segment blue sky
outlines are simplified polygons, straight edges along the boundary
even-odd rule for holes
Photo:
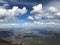
[[[47,26],[51,27],[51,26],[55,27],[57,25],[59,28],[60,26],[60,5],[59,7],[60,3],[60,0],[0,0],[0,28],[6,28],[13,27],[17,27],[21,26],[19,27],[29,28],[33,27],[37,28],[41,27],[39,28],[43,27],[47,27]],[[6,27],[4,27],[5,25]],[[19,24],[19,25],[18,26],[18,24]],[[9,26],[7,26],[7,25],[8,25]]]
[[[51,10],[47,10],[50,7],[50,8],[54,8],[54,11],[55,11],[55,8],[57,8],[57,6],[54,5],[54,4],[49,4],[52,3],[54,1],[56,2],[55,0],[0,0],[0,8],[1,8],[1,12],[3,12],[4,13],[3,11],[5,11],[5,13],[12,13],[12,14],[0,14],[1,16],[0,17],[1,20],[5,21],[5,22],[11,22],[11,21],[19,21],[19,20],[30,21],[32,22],[32,20],[31,19],[27,19],[27,18],[42,18],[38,20],[46,20],[49,19],[50,21],[51,19],[53,20],[54,19],[55,20],[58,16],[55,18],[52,19],[53,16],[51,16],[51,18],[48,18],[48,17],[44,16],[44,14],[46,15],[48,15],[47,13],[52,13],[52,14],[49,15],[53,15],[53,13],[56,13],[51,11]],[[35,10],[36,12],[33,12],[31,13],[31,11],[33,11],[35,8],[32,7],[36,6],[36,8],[38,8],[39,7],[40,9],[37,9],[37,11]],[[42,17],[41,16],[39,17],[39,16],[36,16],[37,14],[36,13],[41,13],[36,11],[37,11],[42,11],[42,13],[38,15],[43,15]],[[13,10],[18,10],[21,9],[23,11],[23,13],[20,10],[19,12],[18,11],[13,12]],[[23,11],[24,6],[26,8],[25,11]],[[8,12],[11,9],[11,11],[10,12]],[[57,3],[59,0],[57,0]],[[13,9],[14,7],[15,9]],[[46,12],[46,10],[48,11]],[[14,16],[12,16],[13,14]],[[10,19],[12,17],[12,19]],[[33,21],[35,21],[34,19]],[[41,4],[39,5],[39,4]],[[4,10],[2,11],[2,10]],[[44,13],[42,14],[42,13]],[[8,18],[10,18],[8,19]],[[55,6],[55,7],[54,6]],[[47,8],[47,9],[46,8]],[[49,12],[50,11],[50,12]],[[17,13],[18,12],[18,13]],[[46,13],[45,13],[46,12]],[[14,14],[13,13],[14,13]],[[15,14],[16,13],[16,14]],[[35,16],[34,15],[35,15]],[[7,19],[6,18],[7,18]]]

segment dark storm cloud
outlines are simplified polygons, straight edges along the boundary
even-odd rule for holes
[[[5,8],[9,9],[13,7],[14,6],[18,6],[20,8],[25,7],[29,9],[27,10],[32,10],[32,8],[31,7],[38,4],[42,3],[44,5],[48,4],[48,2],[52,1],[50,0],[0,0],[0,6],[3,6],[4,4],[8,4],[9,6]]]
[[[52,0],[0,0],[0,3],[9,3],[11,5],[30,5],[31,6],[36,5],[40,3],[44,4],[50,2]]]

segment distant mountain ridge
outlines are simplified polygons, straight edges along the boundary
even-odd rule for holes
[[[27,36],[25,37],[29,36],[34,37],[32,36],[38,37],[36,36],[41,36],[52,35],[57,32],[47,30],[45,29],[43,30],[37,29],[25,30],[15,30],[11,29],[7,30],[9,29],[5,30],[7,29],[0,31],[0,38],[12,37],[13,36],[18,37],[22,37]],[[0,28],[0,30],[1,30],[1,29]]]

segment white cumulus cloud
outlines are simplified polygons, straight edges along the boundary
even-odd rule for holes
[[[33,20],[35,19],[31,16],[27,16],[29,17],[27,19]]]
[[[26,13],[27,11],[26,7],[24,7],[21,9],[16,6],[15,5],[12,9],[8,9],[0,8],[0,20],[4,20],[5,21],[10,20],[8,21],[15,19],[15,16],[20,15],[22,15]]]
[[[58,10],[56,7],[52,6],[50,6],[49,9],[51,12],[57,12]]]
[[[33,10],[29,13],[42,13],[42,4],[37,4],[39,5],[33,6]]]
[[[45,9],[41,7],[44,6],[42,4],[38,4],[38,5],[32,7],[33,9],[34,10],[30,11],[30,14],[32,14],[32,16],[36,22],[36,19],[38,21],[44,18],[45,19],[51,19],[58,20],[56,19],[60,20],[60,16],[59,18],[60,13],[60,9],[54,6],[55,5],[51,6],[48,6],[46,9],[46,5],[45,7],[44,5]]]

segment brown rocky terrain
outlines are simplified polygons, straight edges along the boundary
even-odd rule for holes
[[[23,44],[13,44],[8,41],[1,39],[0,40],[0,45],[25,45]]]

